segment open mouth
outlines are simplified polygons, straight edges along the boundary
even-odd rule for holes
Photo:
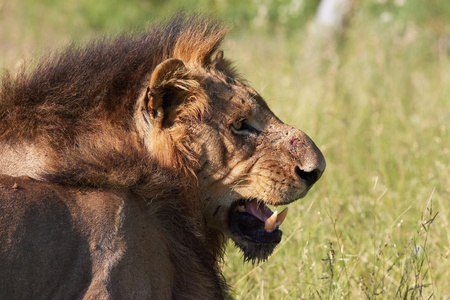
[[[260,246],[264,247],[264,244],[278,244],[281,240],[282,232],[279,228],[287,214],[288,210],[286,207],[280,214],[276,211],[274,212],[266,205],[263,202],[256,199],[248,199],[250,200],[241,199],[230,209],[230,227],[233,233],[236,234],[248,242],[252,243],[263,244]]]

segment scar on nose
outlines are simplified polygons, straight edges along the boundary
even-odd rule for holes
[[[290,143],[291,146],[295,147],[299,140],[295,138],[291,140]]]

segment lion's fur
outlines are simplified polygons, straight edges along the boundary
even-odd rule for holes
[[[219,299],[224,297],[223,292],[226,288],[215,258],[211,253],[204,236],[196,229],[177,201],[185,192],[176,184],[167,189],[169,183],[174,181],[169,175],[160,173],[157,180],[151,182],[155,190],[165,190],[148,205],[135,194],[124,191],[79,190],[36,181],[25,177],[17,178],[0,175],[0,289],[2,298],[15,299],[72,299],[76,298],[93,299],[123,298],[128,299]]]
[[[1,80],[0,97],[0,138],[6,142],[27,141],[46,147],[47,155],[52,155],[54,151],[63,151],[80,143],[83,137],[80,133],[88,135],[94,132],[101,132],[105,123],[111,124],[115,132],[108,132],[108,138],[114,141],[118,140],[114,133],[134,132],[132,119],[135,102],[156,66],[167,58],[178,58],[195,66],[204,67],[211,61],[211,56],[224,37],[226,30],[217,22],[192,16],[186,22],[180,14],[167,24],[154,27],[151,31],[140,34],[125,34],[114,38],[95,41],[82,48],[73,46],[65,50],[48,55],[39,61],[37,65],[32,71],[22,70],[15,75],[6,72]],[[189,139],[186,126],[169,127],[170,134],[154,133],[154,156],[165,165],[175,169],[186,168],[193,162],[186,161],[186,157],[191,157],[188,149]],[[185,93],[184,97],[197,99],[194,101],[186,101],[182,108],[177,108],[183,114],[169,113],[165,124],[174,124],[177,119],[189,120],[199,118],[207,109],[207,102],[199,86],[201,79],[187,72],[171,79],[164,84],[177,87],[177,92]],[[108,151],[104,146],[101,151]]]

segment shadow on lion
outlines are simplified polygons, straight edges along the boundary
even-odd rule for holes
[[[231,239],[242,251],[244,260],[259,261],[267,259],[283,236],[279,227],[287,215],[287,210],[273,213],[269,206],[287,205],[304,196],[325,170],[325,159],[314,143],[305,133],[281,122],[270,110],[260,95],[245,82],[218,48],[227,31],[219,22],[199,16],[186,18],[180,13],[170,21],[139,34],[124,34],[112,39],[100,39],[82,47],[71,47],[43,57],[32,70],[23,69],[14,75],[7,72],[3,75],[0,90],[0,153],[1,212],[0,232],[1,236],[0,293],[15,298],[87,298],[218,299],[231,297],[218,265],[227,239]]]

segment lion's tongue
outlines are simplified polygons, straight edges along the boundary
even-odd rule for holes
[[[245,203],[245,207],[246,211],[259,219],[265,223],[264,229],[269,232],[271,232],[280,226],[284,220],[287,214],[288,210],[286,207],[280,214],[276,211],[273,213],[264,203],[260,203],[259,204],[257,200],[253,200]]]

